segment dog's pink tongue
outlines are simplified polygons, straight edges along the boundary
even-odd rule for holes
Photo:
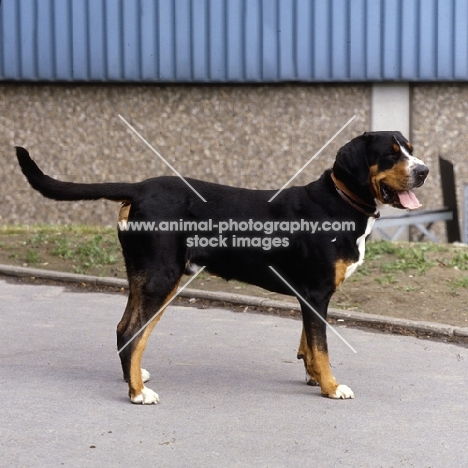
[[[408,209],[414,209],[418,208],[422,206],[417,198],[413,192],[409,191],[398,191],[397,194],[399,198],[400,202],[402,206]]]

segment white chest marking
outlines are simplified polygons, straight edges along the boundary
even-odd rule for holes
[[[359,237],[356,242],[359,252],[359,258],[357,262],[351,264],[347,267],[345,275],[345,279],[352,275],[356,271],[357,267],[361,265],[364,261],[365,249],[365,242],[366,238],[370,233],[372,229],[375,222],[375,217],[369,217],[366,228],[364,234]]]

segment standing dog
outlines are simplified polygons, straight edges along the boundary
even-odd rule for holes
[[[235,279],[283,294],[296,295],[268,266],[273,267],[295,290],[301,304],[303,328],[298,354],[304,361],[310,384],[318,384],[323,395],[339,399],[353,398],[354,394],[348,386],[337,383],[330,369],[325,324],[314,312],[326,319],[330,298],[339,285],[363,262],[366,238],[370,232],[381,205],[412,209],[421,206],[411,190],[422,185],[429,171],[424,163],[412,155],[414,149],[399,132],[365,133],[349,142],[339,150],[333,168],[324,172],[318,180],[303,186],[285,189],[273,201],[269,202],[275,191],[236,188],[189,179],[190,187],[178,177],[158,177],[135,183],[82,184],[58,181],[43,174],[24,148],[16,147],[19,164],[30,185],[45,197],[65,201],[106,199],[122,202],[118,224],[128,226],[134,222],[179,223],[188,222],[195,230],[190,232],[159,230],[135,231],[121,228],[118,233],[126,265],[129,284],[128,304],[117,328],[117,341],[124,377],[129,382],[129,395],[132,403],[151,404],[159,402],[157,394],[144,385],[150,374],[141,368],[141,361],[148,337],[162,314],[145,326],[176,292],[183,272],[193,272],[197,265],[203,265],[210,272],[228,280]],[[265,232],[252,231],[242,233],[242,244],[238,243],[239,226],[258,226],[259,222],[270,227],[280,238],[271,240]],[[319,222],[315,232],[284,230],[282,222]],[[208,223],[226,226],[226,237],[202,238],[208,234],[203,228]],[[337,221],[346,221],[353,229],[337,232],[325,228]],[[202,201],[192,187],[207,200]],[[144,326],[142,334],[136,333]]]

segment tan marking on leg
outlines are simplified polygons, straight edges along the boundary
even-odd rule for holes
[[[129,396],[132,400],[139,395],[140,395],[145,387],[142,379],[141,368],[141,362],[143,353],[146,347],[147,341],[151,333],[161,318],[166,308],[164,308],[159,314],[159,315],[150,322],[142,332],[140,337],[135,339],[137,342],[135,346],[132,350],[130,362]],[[179,280],[172,291],[165,299],[161,305],[162,305],[172,298],[172,297],[176,292],[180,280]],[[141,303],[136,306],[141,308]],[[155,310],[155,314],[159,311]]]
[[[146,344],[149,336],[161,317],[162,313],[153,320],[145,329],[142,333],[140,338],[137,338],[138,341],[136,346],[132,351],[130,363],[129,395],[132,399],[141,394],[144,387],[141,371],[141,362],[143,353],[146,347]]]
[[[303,327],[298,353],[298,357],[303,359],[308,376],[316,382],[317,382],[321,389],[322,394],[330,395],[334,393],[338,385],[331,372],[329,363],[328,354],[326,351],[319,350],[316,346],[310,347],[308,344],[304,328]]]
[[[329,360],[328,352],[321,350],[317,348],[313,348],[312,351],[313,358],[312,363],[312,370],[321,389],[321,393],[325,395],[331,395],[335,394],[338,384],[335,379],[331,371]]]
[[[310,347],[308,345],[304,327],[302,332],[300,345],[298,351],[298,357],[303,359],[307,374],[310,380],[306,381],[310,385],[319,385],[321,389],[321,394],[334,398],[344,398],[338,390],[341,387],[346,390],[347,388],[352,395],[352,391],[346,386],[339,386],[331,371],[328,353],[326,350],[320,349],[316,346]],[[352,398],[352,396],[346,396],[345,398]]]
[[[312,362],[313,358],[312,353],[307,344],[307,340],[304,328],[303,326],[300,343],[297,354],[297,359],[303,359],[304,364],[306,372],[306,384],[313,386],[317,386],[318,384],[317,380],[315,375],[311,374],[309,370],[312,369]]]
[[[317,347],[313,347],[311,352],[312,358],[309,365],[308,362],[308,373],[314,376],[316,381],[320,387],[322,395],[326,396],[333,399],[354,399],[354,392],[346,385],[338,384],[331,371],[328,354],[327,350],[320,349]]]

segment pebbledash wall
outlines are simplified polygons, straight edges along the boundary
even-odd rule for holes
[[[1,223],[26,224],[48,223],[61,224],[75,223],[115,225],[118,204],[104,201],[69,203],[48,201],[31,189],[20,172],[15,156],[14,145],[24,146],[47,174],[68,181],[136,181],[173,172],[118,118],[119,113],[129,122],[184,176],[257,189],[279,188],[306,162],[355,114],[355,119],[304,171],[292,185],[306,184],[332,165],[337,150],[351,138],[371,129],[371,85],[313,85],[305,84],[244,86],[60,85],[2,84],[0,88],[0,150],[2,157],[0,176],[3,203],[0,212]],[[439,154],[453,162],[456,169],[458,198],[461,212],[463,184],[468,183],[466,136],[468,132],[468,84],[418,84],[410,86],[410,138],[415,147],[415,154],[426,162],[431,170],[429,181],[416,193],[426,209],[442,206],[438,164]],[[444,232],[442,223],[436,231]]]
[[[294,181],[294,185],[305,184],[316,178],[332,164],[338,148],[350,139],[368,129],[370,88],[366,86],[312,86],[308,85],[272,86],[152,86],[125,85],[85,86],[36,86],[11,84],[0,86],[0,145],[3,162],[0,168],[0,179],[3,195],[1,218],[3,223],[67,223],[116,224],[118,204],[103,201],[72,203],[60,203],[44,199],[30,188],[21,173],[15,159],[14,145],[25,146],[43,170],[54,177],[72,181],[136,181],[161,175],[173,175],[172,171],[118,118],[119,114],[135,127],[182,175],[214,182],[257,189],[279,188],[329,140],[354,114],[355,119],[325,151]]]

